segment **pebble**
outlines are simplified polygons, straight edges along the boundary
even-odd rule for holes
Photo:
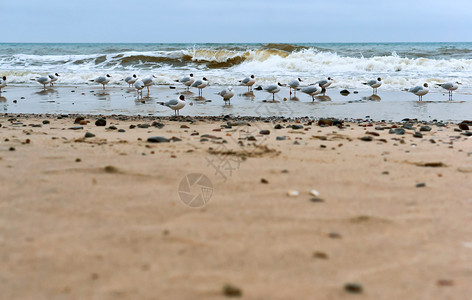
[[[160,122],[154,121],[152,124],[152,126],[160,129],[164,127],[166,125]],[[185,126],[187,125],[183,125],[181,126]],[[183,127],[182,127],[180,128],[185,128]],[[187,126],[186,128],[188,128]]]
[[[342,237],[341,234],[340,234],[336,232],[330,232],[328,236],[329,236],[329,237],[334,239],[335,238],[337,239]]]
[[[239,288],[235,286],[229,284],[225,284],[223,288],[223,294],[227,297],[241,297],[242,295],[242,290]]]
[[[459,125],[458,123],[459,129],[464,130],[469,130],[469,126],[465,123],[460,123]]]
[[[299,129],[303,129],[303,126],[301,125],[292,125],[291,128],[295,130]]]
[[[322,259],[328,259],[328,255],[326,253],[317,251],[313,253],[313,257],[315,258]]]
[[[83,129],[83,126],[74,126],[69,128],[71,130],[79,130]]]
[[[361,139],[359,140],[366,141],[371,141],[374,139],[370,136],[365,136],[358,139]]]
[[[323,202],[325,201],[321,198],[317,197],[313,197],[309,200],[312,202]]]
[[[74,124],[79,124],[79,123],[84,120],[86,119],[82,116],[80,116],[76,118],[74,122]]]
[[[116,130],[118,128],[116,126],[112,125],[113,126],[109,126],[108,129],[112,130]]]
[[[50,121],[48,120],[44,120],[43,119],[42,124],[50,124]]]
[[[85,133],[85,138],[90,138],[95,137],[95,134],[88,132]]]
[[[10,147],[9,150],[10,151],[14,151],[17,150],[13,147]]]
[[[276,140],[286,140],[286,137],[284,136],[278,136],[277,135]]]
[[[118,132],[122,133],[126,131],[124,129],[120,129],[119,128]]]
[[[310,191],[310,195],[317,197],[321,196],[320,195],[319,191],[318,191],[314,189]]]
[[[107,123],[105,119],[103,118],[101,118],[99,119],[95,122],[96,127],[97,126],[106,126],[106,122]]]
[[[433,129],[429,126],[421,126],[420,129],[420,131],[426,132],[424,131],[428,132],[432,130]]]
[[[261,130],[259,133],[263,135],[269,135],[270,133],[270,131],[268,130]]]
[[[361,284],[355,283],[346,283],[344,286],[345,291],[349,292],[350,293],[361,293],[363,292],[363,288]]]
[[[389,132],[389,134],[404,135],[405,131],[403,128],[393,128],[395,129],[390,129]]]
[[[138,124],[137,127],[140,128],[148,128],[151,126],[148,124]]]
[[[413,135],[413,137],[418,138],[423,138],[423,134],[420,132],[415,132]]]
[[[427,185],[423,182],[416,184],[417,189],[418,188],[424,187]]]
[[[280,129],[284,128],[282,125],[278,124],[277,123],[274,127],[274,129]]]
[[[287,193],[287,195],[291,197],[295,197],[299,196],[299,191],[295,190],[289,190]]]
[[[160,136],[153,136],[155,137],[151,137],[147,139],[147,142],[156,143],[168,143],[170,140],[164,137]]]
[[[76,158],[75,162],[78,162],[76,163],[81,162],[81,159],[80,158]]]
[[[380,134],[376,132],[367,131],[366,134],[374,136],[380,136]]]
[[[136,128],[136,125],[133,125],[133,124],[129,126],[129,129],[132,129]]]
[[[340,93],[341,95],[346,96],[350,94],[350,92],[348,90],[344,89],[345,90],[341,90]]]
[[[266,184],[270,183],[267,181],[269,180],[264,179],[266,178],[261,178],[261,183]]]

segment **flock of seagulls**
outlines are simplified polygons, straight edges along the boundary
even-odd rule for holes
[[[280,92],[282,86],[288,86],[290,90],[290,97],[292,97],[292,90],[295,97],[297,89],[312,97],[312,101],[315,101],[315,96],[321,94],[325,97],[326,89],[335,81],[330,77],[327,78],[320,80],[312,84],[302,86],[303,79],[298,78],[285,84],[280,83],[269,85],[264,88],[255,88],[264,90],[272,95],[272,101],[275,101],[275,94]],[[147,87],[149,97],[150,88],[154,83],[154,75],[143,79],[139,79],[136,74],[123,79],[128,85],[128,87],[135,87],[138,99],[143,98],[142,90]],[[186,87],[186,91],[193,87],[198,89],[198,96],[202,98],[203,89],[210,84],[206,77],[199,79],[195,79],[194,75],[191,74],[175,81],[182,84]],[[52,87],[61,75],[57,73],[52,73],[46,76],[40,76],[32,79],[43,85],[44,90],[48,84]],[[160,103],[174,110],[176,116],[179,115],[179,110],[185,106],[185,98],[182,94],[178,99]],[[430,91],[427,82],[422,85],[403,90],[414,94],[419,97],[417,101],[422,101],[424,96]],[[449,100],[452,100],[452,92],[458,89],[460,82],[448,82],[447,83],[437,84],[436,85],[448,91]],[[232,85],[218,92],[217,95],[221,96],[226,103],[230,103],[231,99],[235,94]],[[361,83],[373,89],[373,95],[377,94],[379,88],[382,84],[381,77]],[[249,92],[251,92],[256,81],[255,75],[252,75],[239,81],[240,85],[247,86]],[[112,78],[108,73],[104,76],[100,76],[90,81],[102,85],[104,90]],[[7,78],[4,76],[0,78],[0,94],[7,85]]]

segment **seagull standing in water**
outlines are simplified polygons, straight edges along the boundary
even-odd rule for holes
[[[35,78],[37,79],[33,79],[31,80],[35,80],[42,85],[43,85],[43,89],[46,90],[46,85],[50,83],[51,82],[51,78],[48,76],[42,76],[40,77]]]
[[[55,81],[57,81],[59,76],[61,76],[57,73],[53,73],[55,74],[50,74],[47,76],[51,79],[50,84],[50,86],[53,86]]]
[[[379,78],[367,81],[362,84],[369,86],[373,89],[373,95],[376,95],[377,93],[377,88],[381,86],[382,84],[380,76]]]
[[[458,88],[461,83],[457,82],[446,82],[448,83],[438,84],[436,85],[439,86],[447,90],[448,90],[449,96],[449,100],[452,100],[452,93],[453,91],[458,89]]]
[[[204,76],[201,80],[197,80],[190,86],[198,88],[199,94],[199,96],[202,96],[202,89],[206,87],[209,83],[207,79]]]
[[[270,85],[264,88],[264,90],[272,94],[273,96],[273,100],[271,101],[275,101],[275,93],[278,93],[280,90],[280,86],[282,86],[283,85],[278,82],[277,84]]]
[[[192,72],[190,75],[182,78],[178,80],[175,81],[183,84],[187,87],[187,91],[189,91],[190,86],[194,83],[195,79],[193,76]]]
[[[316,85],[312,85],[302,88],[301,90],[302,92],[307,94],[311,96],[312,96],[312,100],[314,103],[315,98],[314,97],[319,94],[323,91],[322,86],[321,88],[320,84],[314,84]]]
[[[131,76],[129,76],[124,79],[125,82],[128,83],[129,87],[130,87],[134,84],[135,84],[137,80],[137,76],[134,74]]]
[[[423,86],[416,86],[409,89],[408,92],[410,92],[418,96],[419,98],[418,102],[419,101],[422,101],[422,96],[426,95],[429,91],[428,84],[426,83],[425,82]]]
[[[290,97],[292,94],[292,88],[294,91],[294,97],[296,97],[296,91],[300,85],[300,81],[301,82],[303,81],[299,78],[295,79],[297,80],[293,80],[288,83],[288,85],[290,88]]]
[[[331,77],[327,77],[329,78],[325,79],[315,82],[314,85],[315,85],[319,84],[322,89],[323,95],[324,96],[325,96],[326,88],[330,86],[333,82],[333,79]]]
[[[253,75],[249,76],[251,77],[247,77],[242,80],[239,81],[239,82],[248,87],[248,93],[251,89],[252,91],[252,86],[254,85],[255,81],[255,76]]]
[[[179,99],[174,99],[160,104],[168,107],[174,110],[175,112],[175,116],[180,116],[180,114],[179,112],[186,104],[184,95],[180,95]]]
[[[111,75],[107,74],[105,75],[107,76],[101,76],[96,78],[90,81],[100,84],[104,85],[103,86],[104,91],[105,89],[105,85],[109,83],[111,79]]]
[[[148,96],[149,96],[150,91],[149,87],[154,84],[153,78],[157,78],[153,75],[152,76],[144,79],[142,81],[144,84],[146,88],[147,86]]]
[[[222,96],[225,103],[226,105],[226,101],[228,101],[230,105],[230,100],[234,95],[233,87],[230,86],[230,87],[219,92],[218,95]]]
[[[3,76],[0,80],[0,95],[1,93],[2,88],[3,88],[7,85],[6,78],[7,80],[6,76]]]
[[[143,97],[142,94],[142,91],[145,86],[143,82],[144,81],[138,80],[134,83],[134,86],[137,91],[138,98],[138,100],[140,95],[142,100]]]

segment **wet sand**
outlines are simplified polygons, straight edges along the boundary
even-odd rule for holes
[[[399,124],[361,121],[322,127],[305,118],[297,121],[278,118],[263,120],[183,117],[179,119],[170,118],[109,116],[105,127],[95,126],[96,116],[84,116],[83,125],[74,124],[75,116],[9,114],[0,116],[0,180],[1,184],[0,215],[0,296],[5,299],[220,299],[240,295],[242,299],[457,299],[467,299],[472,292],[472,226],[472,201],[470,184],[472,177],[472,142],[466,130],[459,133],[457,124],[403,122]],[[203,173],[213,184],[213,195],[204,208],[191,208],[181,201],[178,191],[181,180],[191,173]],[[167,143],[151,143],[146,140],[154,135],[173,140]],[[404,134],[389,134],[391,129],[399,133],[406,123]],[[427,124],[431,131],[419,131]],[[422,133],[423,137],[413,137],[414,132]],[[86,132],[93,133],[94,137],[85,138]],[[347,290],[347,283],[357,284]]]
[[[197,90],[193,88],[187,94],[181,85],[170,86],[164,85],[156,85],[151,87],[150,95],[142,100],[137,100],[135,89],[122,86],[110,85],[104,92],[101,86],[92,85],[82,86],[59,86],[49,87],[44,92],[39,85],[25,86],[8,85],[0,98],[0,112],[9,113],[55,113],[106,114],[169,116],[174,112],[157,103],[177,98],[183,92],[189,102],[182,111],[182,115],[203,116],[232,115],[237,116],[275,116],[300,117],[371,118],[378,121],[385,120],[400,121],[405,118],[413,118],[430,121],[434,120],[455,121],[470,119],[470,111],[472,111],[472,90],[463,87],[454,93],[453,101],[448,101],[448,96],[443,89],[433,87],[422,103],[417,101],[419,97],[404,91],[379,88],[378,95],[372,95],[372,89],[367,89],[351,90],[348,96],[340,95],[340,88],[329,88],[325,97],[317,97],[314,103],[311,97],[298,91],[295,98],[291,100],[288,87],[282,87],[280,92],[276,94],[276,103],[266,102],[272,99],[272,95],[264,91],[255,90],[251,93],[247,93],[247,87],[237,86],[233,87],[236,94],[231,101],[231,105],[225,105],[221,97],[215,94],[226,87],[218,86],[209,86],[203,90],[203,97],[197,97]],[[144,97],[148,92],[144,91]]]

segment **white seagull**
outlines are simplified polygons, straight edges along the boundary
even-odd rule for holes
[[[199,92],[199,96],[202,96],[202,89],[206,87],[209,83],[207,79],[204,76],[201,80],[197,80],[190,86],[198,88]]]
[[[109,83],[111,79],[111,75],[107,74],[105,75],[107,76],[100,76],[92,80],[90,80],[99,84],[101,84],[103,85],[103,89],[105,89],[105,85]]]
[[[422,96],[427,94],[429,91],[428,84],[426,83],[425,82],[423,86],[416,86],[409,89],[408,92],[410,92],[418,96],[419,96],[419,101],[422,101]]]
[[[264,88],[264,90],[272,94],[273,96],[273,101],[275,101],[275,93],[278,93],[280,90],[280,86],[282,86],[283,85],[278,82],[277,84],[270,85]]]
[[[448,90],[449,96],[449,100],[452,100],[452,93],[453,91],[458,89],[458,88],[461,83],[457,82],[446,82],[448,83],[438,84],[436,85],[439,86],[447,90]]]
[[[45,90],[46,89],[46,85],[50,83],[52,79],[47,76],[40,76],[42,77],[37,77],[35,80],[39,83],[43,85],[43,89]]]
[[[223,90],[218,93],[218,95],[222,96],[226,104],[226,102],[227,100],[230,104],[230,100],[234,95],[233,87],[229,86],[228,88]]]
[[[50,74],[47,76],[51,79],[50,84],[50,86],[53,86],[55,81],[57,81],[59,76],[61,76],[57,73],[52,73],[54,74]]]
[[[186,104],[184,95],[180,95],[179,99],[175,99],[168,101],[164,103],[160,103],[160,104],[168,107],[174,110],[175,112],[175,116],[181,115],[180,114],[179,112]]]
[[[153,77],[154,78],[156,78],[156,76],[152,75],[153,76],[143,79],[142,81],[144,84],[146,88],[147,86],[148,96],[149,96],[150,89],[148,88],[152,85],[154,85]]]
[[[292,94],[292,88],[294,91],[294,96],[296,96],[296,91],[300,85],[301,84],[299,83],[303,81],[299,78],[295,79],[297,80],[293,80],[288,83],[288,85],[290,88],[290,97]]]
[[[314,96],[320,94],[323,90],[323,89],[320,84],[314,84],[316,85],[312,85],[302,88],[301,90],[302,92],[307,94],[311,96],[312,96],[312,99],[313,103],[315,99]]]
[[[141,99],[143,98],[142,93],[142,91],[145,86],[143,82],[144,81],[138,80],[134,83],[134,86],[137,91],[138,98],[138,100],[140,95],[141,95]]]
[[[325,94],[327,86],[328,87],[333,83],[333,79],[331,77],[327,77],[329,78],[325,79],[315,82],[314,85],[319,84],[323,90],[323,97]]]
[[[369,86],[373,89],[373,93],[374,95],[377,94],[377,90],[382,84],[380,76],[379,78],[367,81],[362,84]]]
[[[187,87],[187,91],[189,90],[190,86],[194,83],[195,79],[193,76],[192,72],[190,75],[182,78],[178,80],[175,81],[183,84]]]
[[[6,80],[6,76],[3,76],[0,80],[0,95],[1,93],[2,88],[4,88],[7,84]]]
[[[248,93],[251,89],[252,91],[252,86],[254,85],[255,81],[255,76],[253,75],[249,76],[251,77],[247,77],[242,80],[239,81],[239,82],[248,87]]]
[[[131,76],[129,76],[124,79],[125,82],[128,83],[129,87],[130,87],[134,84],[135,84],[137,80],[138,80],[136,75],[134,74]]]

